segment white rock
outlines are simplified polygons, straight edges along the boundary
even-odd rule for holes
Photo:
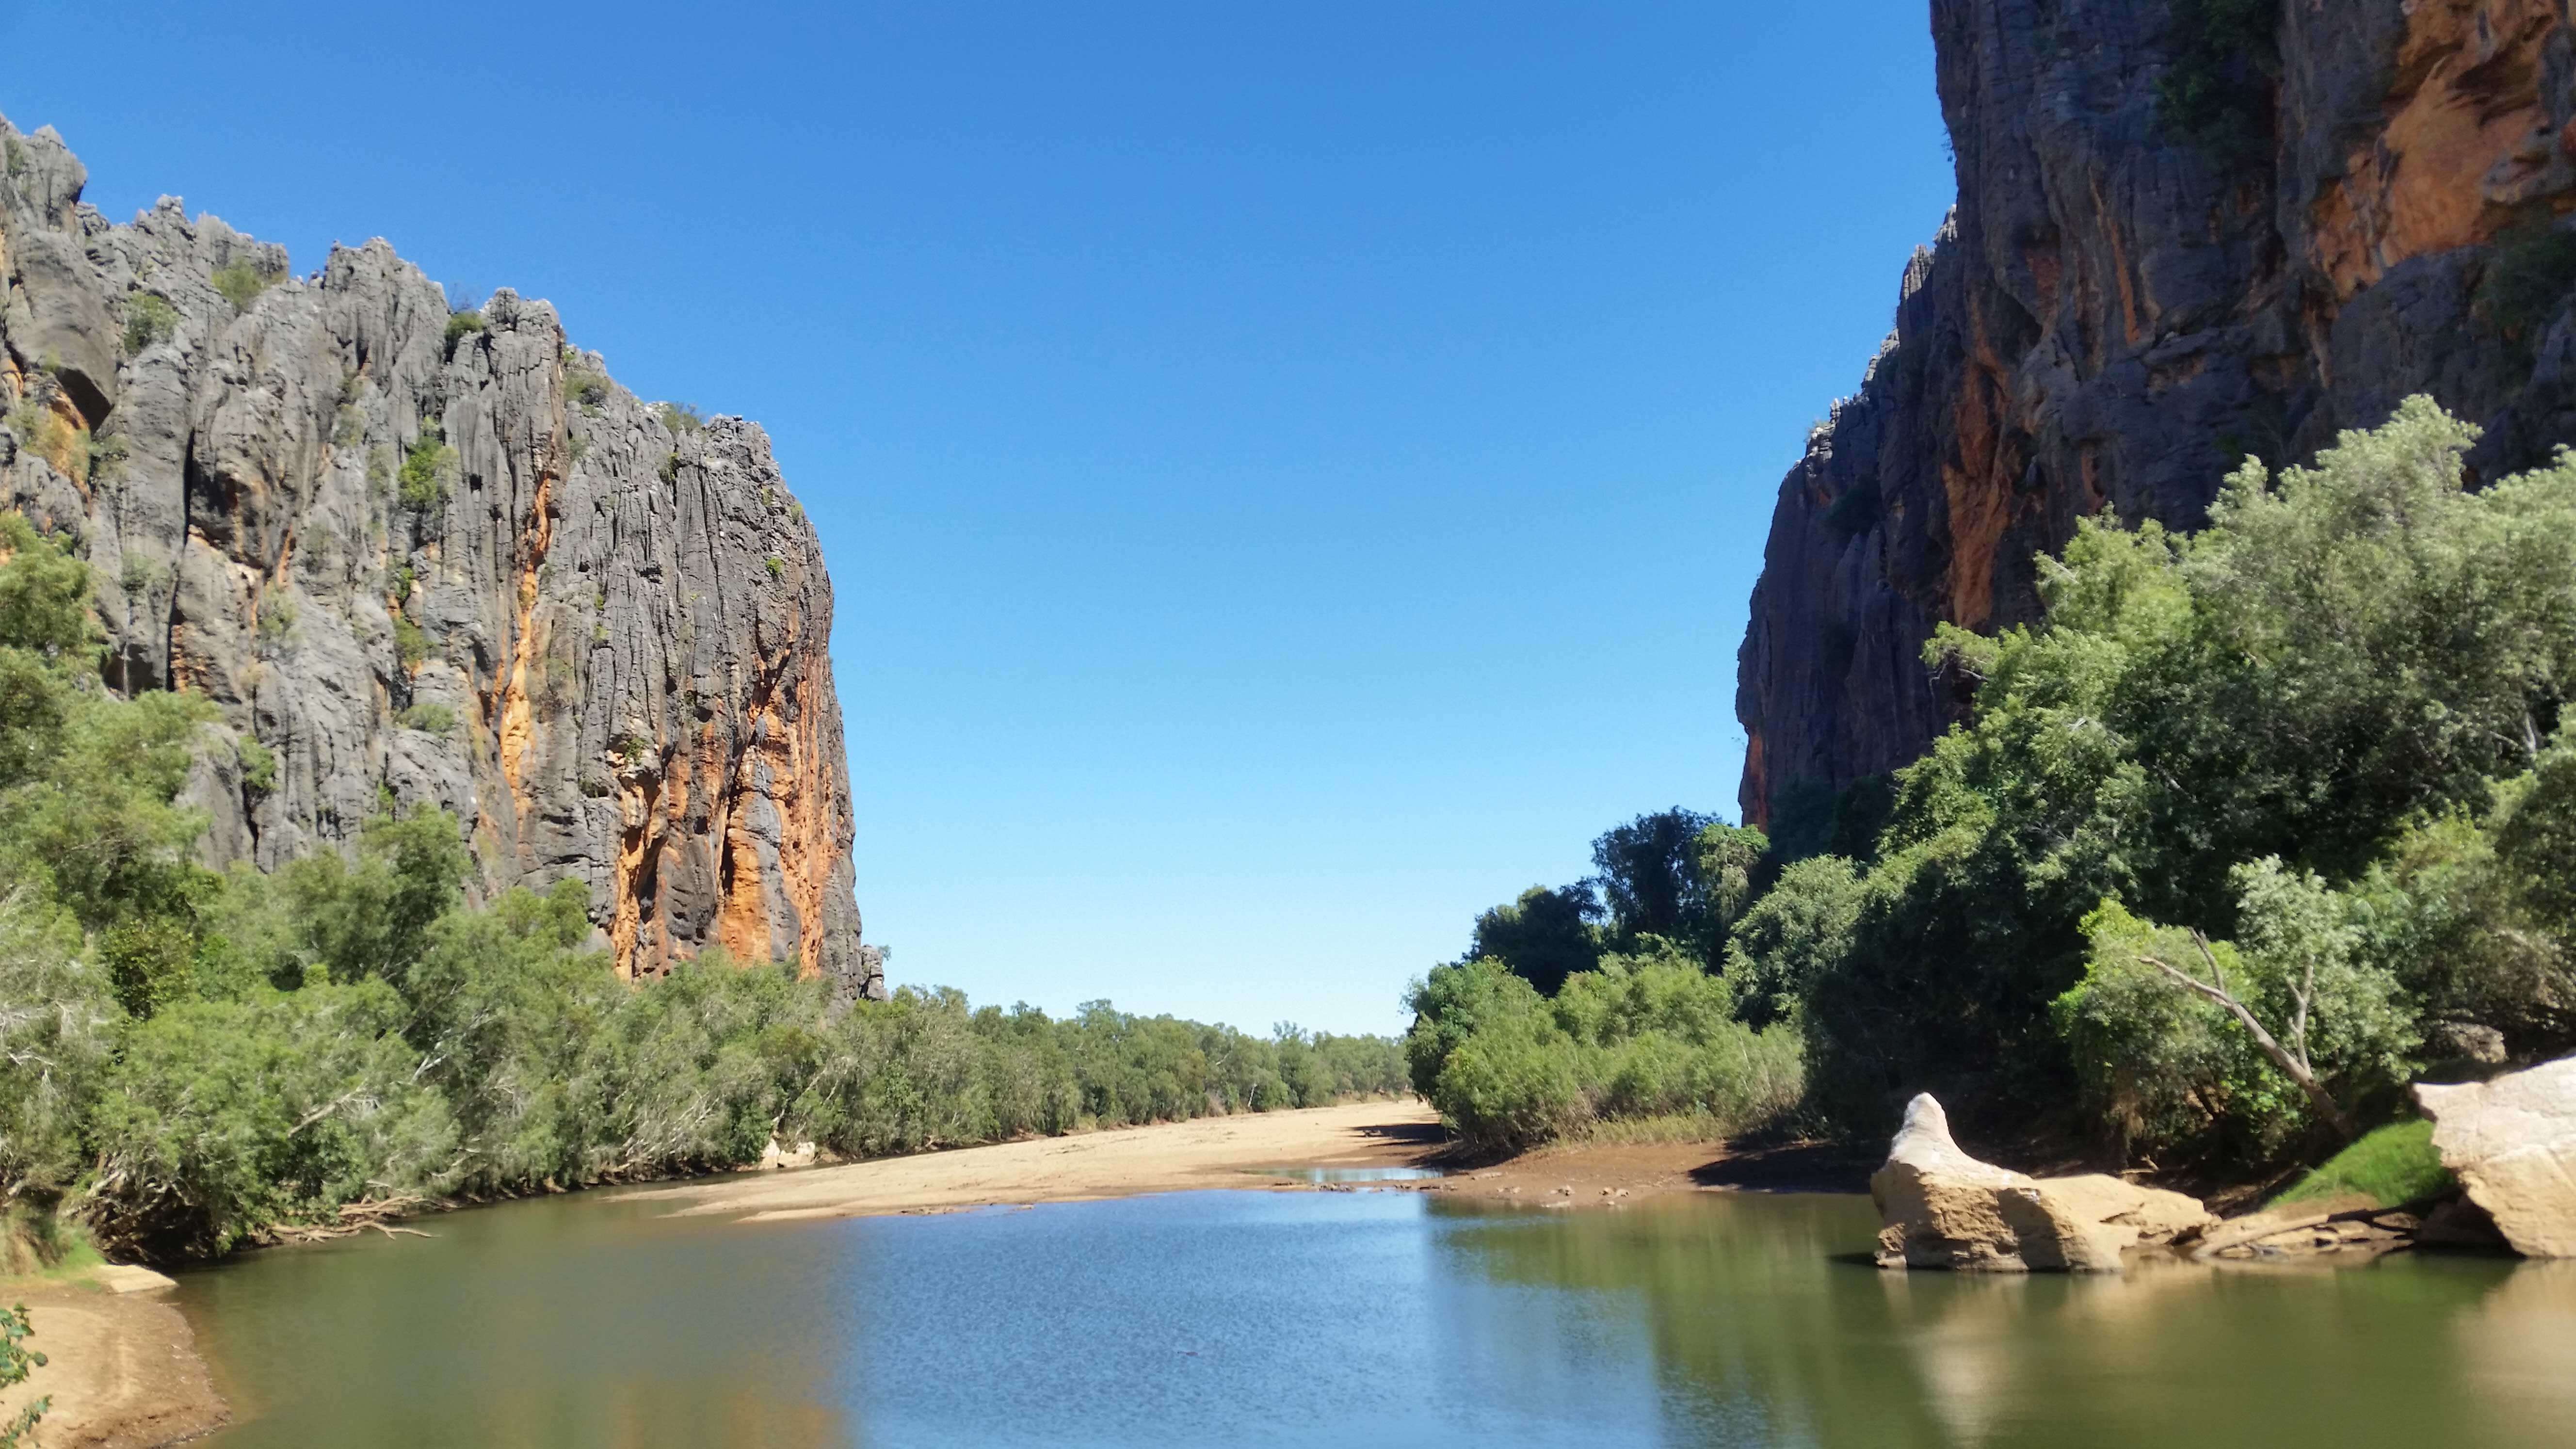
[[[2458,1085],[2418,1085],[2414,1091],[2422,1111],[2436,1122],[2432,1140],[2445,1165],[2460,1178],[2471,1201],[2487,1212],[2515,1252],[2533,1258],[2576,1258],[2576,1056],[2478,1083]]]
[[[2118,1271],[2123,1250],[2140,1244],[2170,1242],[2215,1221],[2194,1198],[2101,1175],[2041,1180],[1975,1159],[1957,1147],[1938,1101],[1924,1093],[1913,1098],[1886,1162],[1870,1181],[1883,1222],[1877,1258],[1880,1266],[2015,1272],[2038,1270]]]

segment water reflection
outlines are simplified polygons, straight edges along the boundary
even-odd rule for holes
[[[1700,1202],[1651,1204],[1619,1217],[1543,1225],[1484,1222],[1448,1236],[1449,1248],[1496,1278],[1623,1294],[1650,1331],[1677,1441],[1851,1445],[2541,1445],[2576,1443],[2576,1267],[2455,1258],[2393,1258],[2369,1269],[2248,1271],[2178,1264],[2110,1279],[1879,1273],[1853,1251],[1874,1225],[1865,1202],[1746,1196],[1711,1212]],[[1751,1440],[1706,1432],[1712,1412],[1729,1424],[1760,1420],[1767,1431]]]
[[[224,1448],[488,1445],[634,1449],[692,1446],[1276,1444],[1862,1446],[2562,1445],[2576,1441],[2576,1266],[2402,1256],[2359,1271],[2221,1272],[2184,1265],[2112,1280],[1884,1274],[1866,1265],[1874,1219],[1864,1199],[1756,1195],[1665,1200],[1602,1213],[1495,1209],[1407,1193],[1223,1192],[963,1215],[755,1227],[657,1217],[660,1206],[596,1195],[450,1216],[430,1243],[380,1241],[266,1255],[186,1279],[180,1295],[248,1422],[212,1441]]]

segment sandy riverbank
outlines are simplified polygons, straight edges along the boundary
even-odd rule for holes
[[[1266,1166],[1388,1167],[1441,1165],[1446,1143],[1435,1112],[1416,1100],[1245,1115],[1026,1141],[752,1177],[740,1176],[658,1190],[681,1214],[731,1216],[759,1221],[946,1211],[1221,1188],[1299,1189],[1303,1184],[1258,1175]],[[1537,1205],[1596,1207],[1672,1193],[1749,1189],[1854,1190],[1864,1182],[1867,1168],[1800,1149],[1729,1156],[1722,1143],[1574,1144],[1433,1180],[1383,1184],[1387,1188]]]
[[[33,1332],[27,1345],[49,1357],[24,1385],[0,1394],[0,1422],[9,1421],[33,1397],[52,1400],[32,1439],[42,1449],[151,1449],[193,1438],[227,1422],[227,1408],[213,1388],[186,1320],[168,1300],[168,1289],[116,1292],[106,1284],[112,1270],[95,1278],[60,1282],[0,1281],[0,1298],[28,1306]]]
[[[663,1189],[642,1196],[670,1199],[681,1214],[727,1215],[762,1221],[901,1213],[1087,1200],[1161,1192],[1280,1185],[1256,1175],[1265,1166],[1397,1167],[1414,1164],[1443,1143],[1436,1113],[1419,1102],[1404,1099],[1240,1115],[1015,1142],[763,1175],[730,1177]]]

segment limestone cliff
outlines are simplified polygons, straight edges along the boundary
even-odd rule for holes
[[[503,291],[468,315],[381,240],[335,250],[313,275],[289,276],[287,255],[168,200],[121,226],[80,201],[86,173],[50,129],[23,136],[0,120],[0,274],[7,292],[0,318],[0,502],[73,537],[92,565],[112,687],[198,689],[223,711],[191,793],[210,818],[206,856],[264,867],[345,842],[388,803],[440,805],[462,820],[481,868],[480,890],[581,879],[621,972],[646,976],[720,944],[741,961],[791,960],[853,992],[883,989],[853,898],[853,822],[840,717],[827,651],[833,597],[817,542],[756,424],[651,407],[610,381],[599,356],[572,349],[551,306]]]
[[[2376,426],[2406,394],[2426,392],[2487,430],[2472,463],[2484,477],[2545,460],[2576,428],[2576,33],[2566,0],[2280,0],[2259,17],[2267,34],[2232,52],[2206,32],[2215,5],[2164,0],[1932,0],[1939,93],[1956,154],[1958,203],[1934,242],[1906,267],[1893,331],[1854,396],[1835,405],[1782,485],[1740,662],[1738,711],[1750,737],[1741,803],[1752,822],[1820,808],[1854,782],[1910,761],[1954,716],[1959,700],[1927,675],[1919,651],[1936,620],[1991,630],[2036,617],[2034,554],[2060,546],[2087,513],[2197,525],[2226,472],[2250,452],[2276,465],[2304,460],[2339,429]],[[2213,66],[2248,93],[2250,121],[2228,136],[2185,135],[2170,96]]]

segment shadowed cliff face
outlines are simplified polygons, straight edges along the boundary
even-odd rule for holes
[[[1856,781],[1911,762],[1954,717],[1962,696],[1928,674],[1919,653],[1936,620],[1993,630],[2038,617],[2034,555],[2060,547],[2087,513],[2197,527],[2225,474],[2250,453],[2276,465],[2303,461],[2341,429],[2377,426],[2407,394],[2426,392],[2487,430],[2470,463],[2484,477],[2538,462],[2576,435],[2576,237],[2576,34],[2565,0],[2280,0],[2276,63],[2240,69],[2271,129],[2234,154],[2183,137],[2159,111],[2158,85],[2191,62],[2190,7],[2159,0],[1932,0],[1939,91],[1957,155],[1959,202],[1938,237],[1906,267],[1894,329],[1854,397],[1837,403],[1783,483],[1740,657],[1738,712],[1750,736],[1741,802],[1750,822],[1819,807]]]
[[[207,859],[275,865],[347,841],[386,804],[443,806],[465,823],[486,891],[579,878],[622,973],[645,976],[720,944],[742,961],[790,960],[855,992],[884,990],[853,899],[852,808],[827,644],[833,598],[817,543],[756,425],[726,417],[674,429],[568,344],[552,307],[500,292],[482,310],[480,328],[454,323],[442,291],[381,241],[334,251],[317,277],[287,277],[285,254],[168,200],[124,226],[79,203],[84,171],[50,130],[23,137],[0,121],[0,272],[8,287],[0,324],[0,503],[74,536],[92,566],[113,686],[202,690],[251,746],[211,728],[190,800],[209,815]]]

